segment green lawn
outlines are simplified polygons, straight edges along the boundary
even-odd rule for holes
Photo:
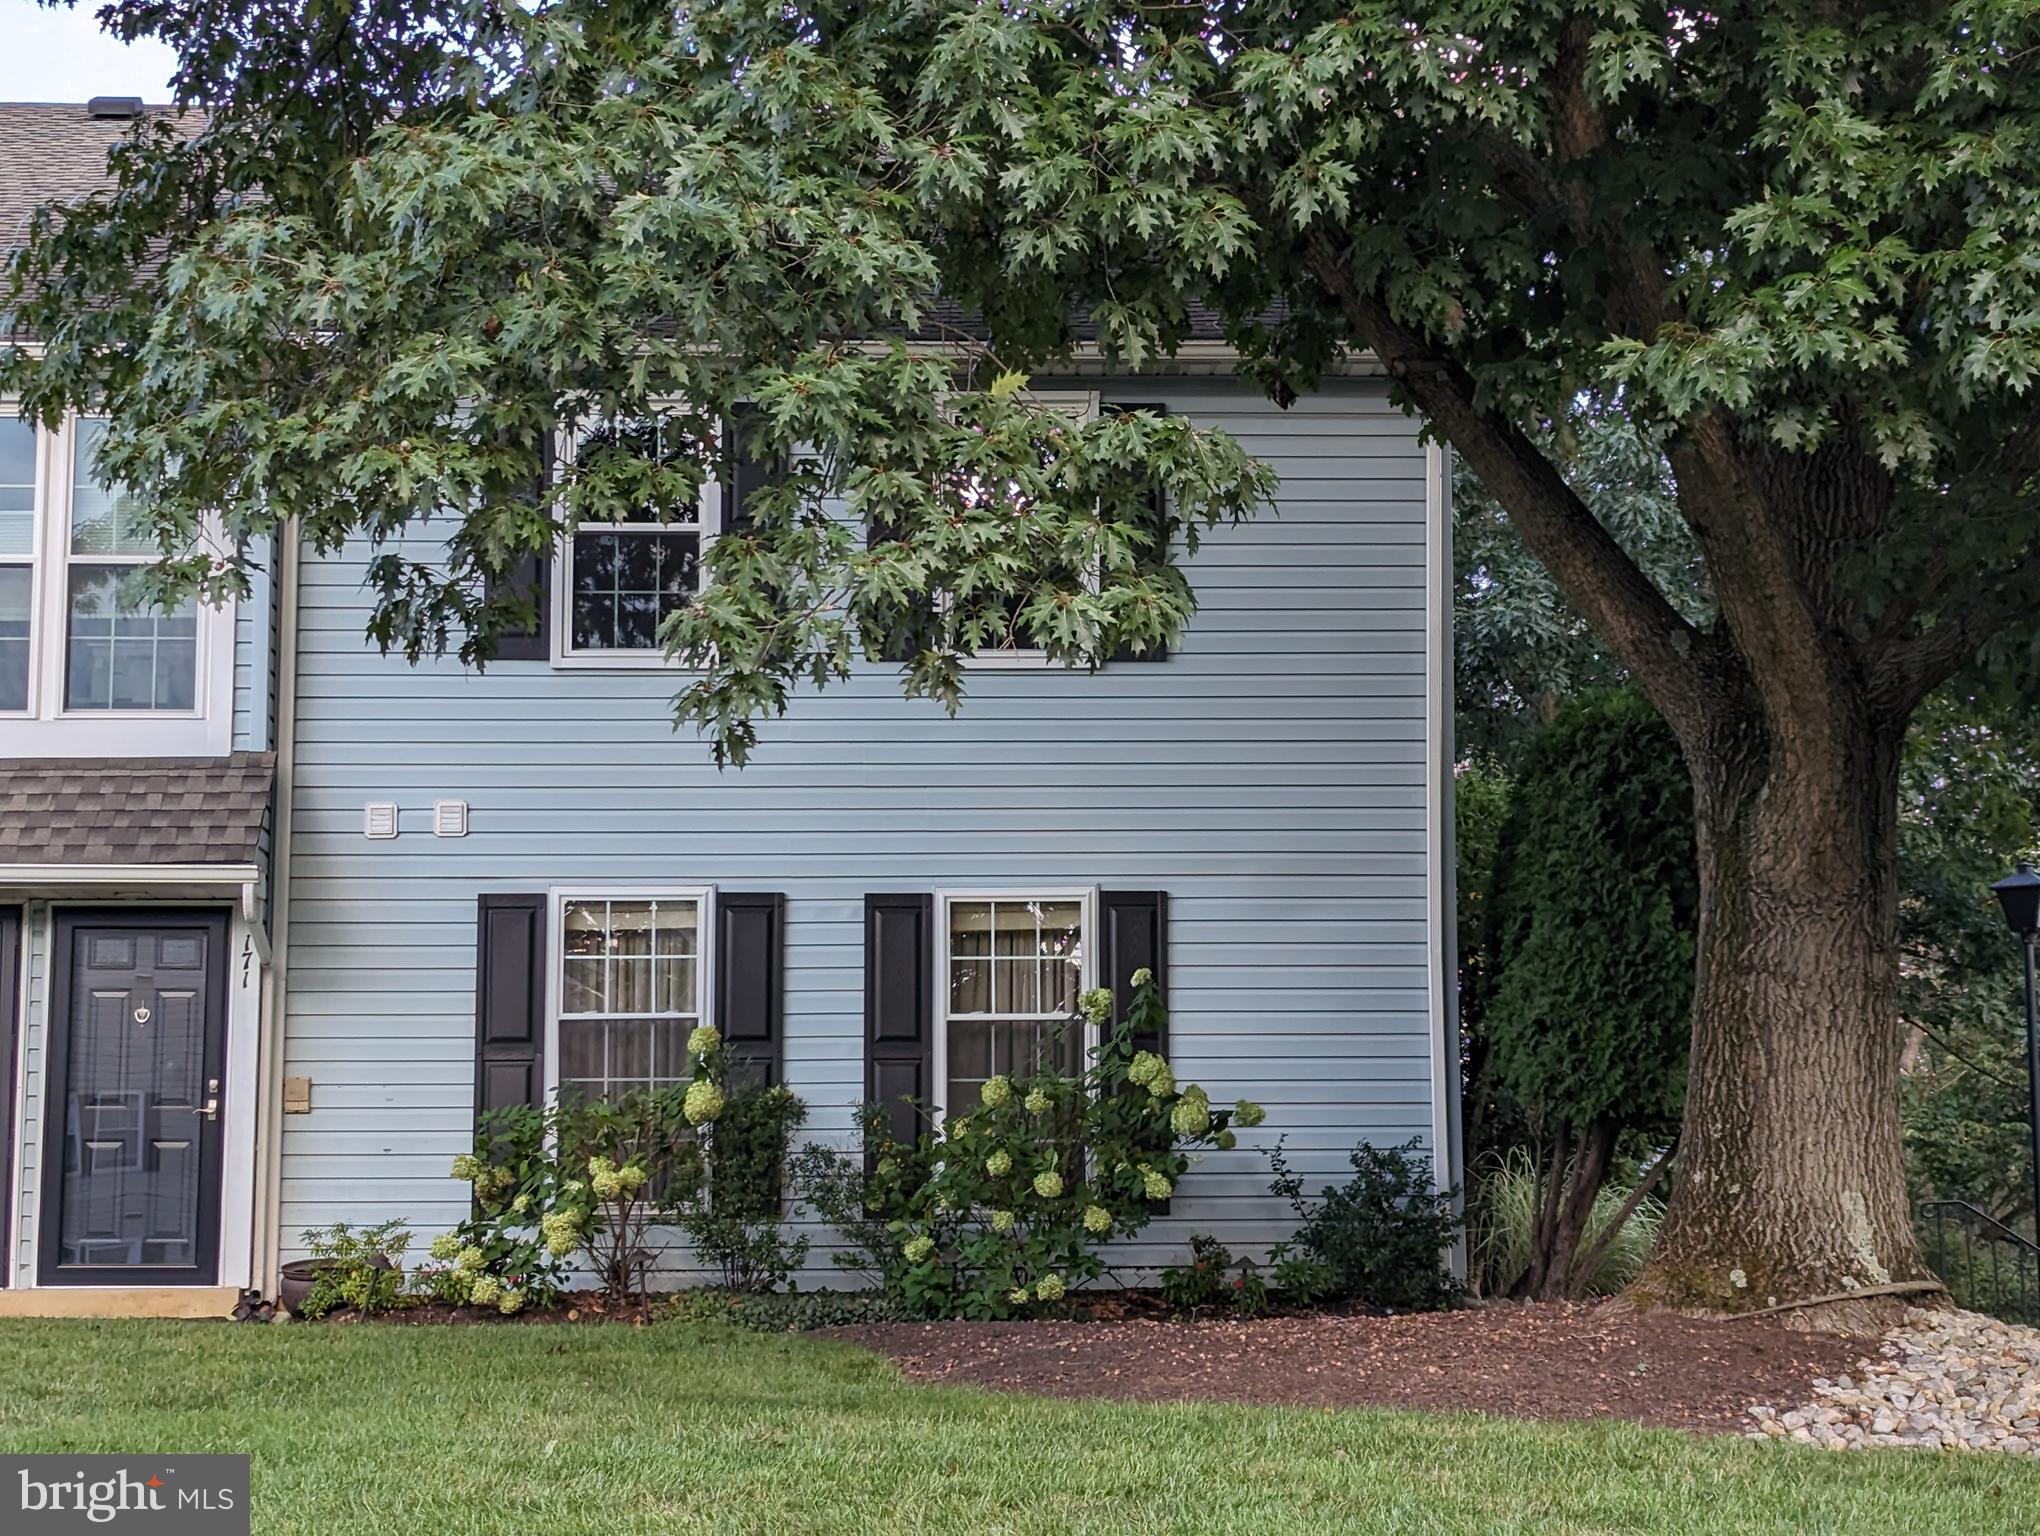
[[[1564,1427],[1408,1414],[1064,1403],[904,1385],[887,1362],[843,1345],[680,1326],[444,1328],[15,1322],[0,1324],[0,1449],[253,1453],[255,1530],[372,1536],[479,1532],[547,1536],[700,1530],[759,1532],[1429,1532],[2030,1531],[2040,1502],[2040,1466],[1994,1457],[1895,1452],[1843,1455],[1607,1425]]]

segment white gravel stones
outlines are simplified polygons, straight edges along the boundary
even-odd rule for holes
[[[1815,1378],[1813,1403],[1781,1410],[1768,1405],[1751,1406],[1749,1438],[1786,1440],[1836,1449],[1897,1446],[1990,1450],[2040,1455],[2040,1330],[2012,1325],[1975,1313],[1955,1310],[1932,1312],[1913,1309],[1904,1325],[1885,1334],[1879,1360],[1865,1362],[1860,1377]]]

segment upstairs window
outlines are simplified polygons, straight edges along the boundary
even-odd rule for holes
[[[232,614],[187,599],[165,612],[142,595],[139,576],[161,553],[153,529],[137,499],[100,481],[93,463],[106,429],[104,421],[74,418],[52,433],[14,416],[11,402],[0,402],[0,715],[27,719],[36,729],[0,732],[0,756],[214,754],[230,746],[232,698]]]
[[[30,424],[13,418],[0,418],[0,713],[26,712],[31,698],[32,638],[35,578],[38,434]]]
[[[93,458],[105,430],[104,422],[79,421],[73,429],[69,502],[64,709],[71,711],[191,711],[195,708],[198,654],[198,606],[190,598],[166,613],[136,593],[135,577],[158,553],[154,534],[137,501],[126,493],[103,486],[92,474]]]
[[[642,519],[586,521],[565,540],[565,559],[557,561],[553,608],[556,617],[561,660],[641,664],[664,660],[658,632],[665,619],[696,598],[702,587],[707,544],[719,529],[720,486],[709,480],[695,506],[667,516],[648,510]],[[662,462],[661,423],[636,422],[602,426],[581,435],[572,452],[581,464],[602,453],[621,453],[649,463]]]

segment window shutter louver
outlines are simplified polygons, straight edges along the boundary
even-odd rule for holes
[[[894,1139],[911,1144],[919,1136],[921,1121],[915,1105],[925,1108],[931,1097],[933,1064],[932,943],[934,904],[931,894],[868,894],[865,899],[865,1100],[886,1110],[888,1131]]]
[[[1100,892],[1099,909],[1102,931],[1101,980],[1113,993],[1112,1027],[1120,1022],[1132,997],[1132,974],[1143,967],[1153,971],[1157,986],[1167,996],[1166,892],[1107,892]],[[1167,1041],[1159,1037],[1141,1036],[1135,1039],[1136,1048],[1166,1054]]]
[[[485,581],[485,595],[492,599],[500,592],[514,593],[535,604],[538,616],[532,625],[514,630],[505,629],[498,634],[494,660],[550,660],[551,595],[550,558],[546,553],[532,552],[520,556],[500,575]],[[540,475],[533,495],[543,498],[553,471],[553,451],[550,435],[542,446]]]
[[[546,898],[542,895],[484,895],[479,898],[477,964],[475,1113],[477,1121],[491,1110],[518,1105],[543,1106],[545,1093],[544,1051]]]
[[[1159,564],[1165,562],[1167,550],[1158,543],[1167,533],[1166,499],[1163,491],[1158,484],[1151,490],[1149,508],[1152,521],[1152,530],[1158,542],[1145,563]],[[1109,659],[1113,662],[1154,662],[1168,659],[1168,646],[1164,643],[1139,652],[1125,646],[1119,647]],[[1100,408],[1103,412],[1123,414],[1147,411],[1159,416],[1168,414],[1167,406],[1159,403],[1107,403]]]
[[[1102,930],[1101,977],[1112,993],[1113,1011],[1107,1028],[1117,1028],[1132,998],[1132,973],[1144,967],[1153,970],[1156,984],[1166,1001],[1167,977],[1167,893],[1155,892],[1100,892],[1099,911]],[[1167,1055],[1168,1040],[1157,1034],[1135,1034],[1134,1048]],[[1150,1205],[1152,1215],[1170,1215],[1171,1201],[1161,1201]]]
[[[719,894],[716,901],[717,948],[714,981],[715,1021],[737,1069],[763,1085],[781,1081],[782,1069],[785,896],[779,893]]]

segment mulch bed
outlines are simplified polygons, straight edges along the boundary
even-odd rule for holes
[[[1656,1426],[1718,1431],[1739,1430],[1750,1404],[1809,1401],[1813,1377],[1845,1375],[1876,1350],[1876,1339],[1794,1331],[1761,1323],[1702,1320],[1657,1312],[1615,1312],[1593,1306],[1499,1303],[1450,1312],[1392,1317],[1317,1315],[1177,1323],[1137,1319],[1097,1322],[870,1324],[823,1330],[891,1356],[913,1380],[1062,1397],[1459,1410],[1540,1419],[1618,1417]]]

